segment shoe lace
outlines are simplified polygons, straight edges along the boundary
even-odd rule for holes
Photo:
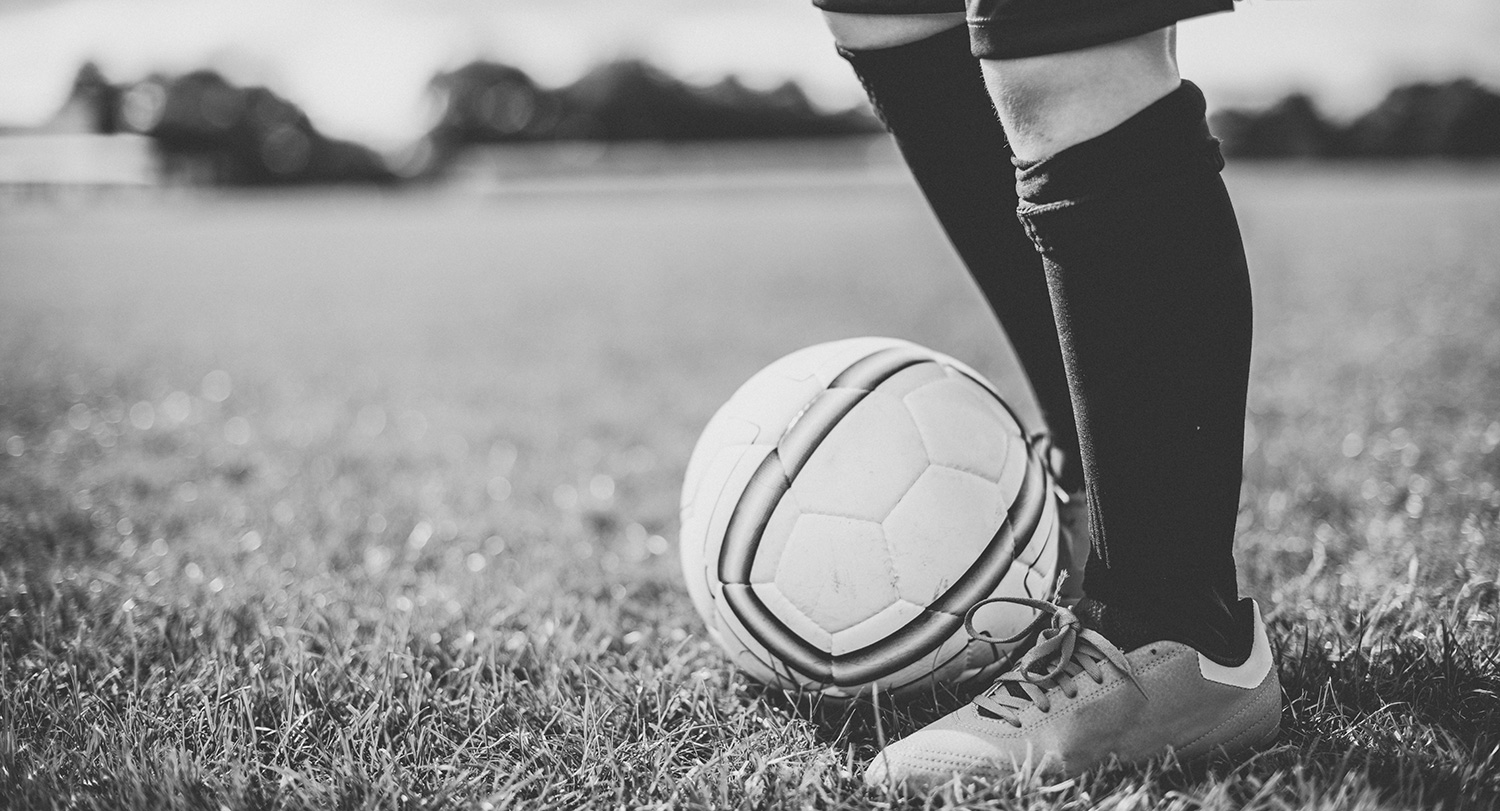
[[[1036,634],[1036,640],[1013,668],[1000,676],[989,689],[974,699],[974,704],[1017,727],[1021,726],[1020,712],[1029,706],[1035,706],[1044,713],[1050,712],[1052,702],[1049,694],[1058,689],[1071,699],[1078,694],[1077,680],[1085,676],[1097,684],[1103,684],[1105,663],[1117,668],[1136,689],[1146,696],[1126,655],[1100,633],[1085,626],[1070,609],[1060,604],[1028,598],[994,597],[975,604],[965,615],[965,629],[973,639],[994,645],[1016,644]],[[973,619],[977,609],[989,604],[1001,602],[1028,606],[1041,612],[1025,629],[1011,637],[999,638],[974,628]]]

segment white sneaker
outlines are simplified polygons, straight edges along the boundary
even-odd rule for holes
[[[1250,658],[1235,667],[1216,663],[1187,645],[1165,641],[1147,644],[1126,653],[1083,624],[1071,610],[1060,605],[1025,599],[993,598],[1031,606],[1044,612],[1037,622],[1049,624],[1020,662],[971,703],[886,748],[867,766],[866,783],[922,790],[961,777],[994,777],[1016,772],[1076,774],[1114,758],[1129,764],[1173,751],[1186,761],[1217,752],[1232,755],[1267,744],[1279,733],[1282,691],[1258,605],[1254,611],[1254,642]]]

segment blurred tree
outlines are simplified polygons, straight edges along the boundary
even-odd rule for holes
[[[108,81],[95,63],[88,61],[81,66],[72,84],[67,99],[44,129],[51,131],[83,132],[109,134],[120,130],[118,118],[120,90]]]
[[[395,179],[378,154],[360,145],[326,138],[315,129],[303,110],[264,87],[239,88],[212,71],[196,71],[177,78],[154,76],[127,89],[121,98],[118,118],[131,130],[153,137],[162,155],[167,176],[191,182],[256,185],[325,182],[385,182]]]
[[[1326,157],[1335,153],[1338,139],[1337,129],[1323,118],[1310,98],[1302,94],[1292,94],[1261,113],[1232,110],[1217,113],[1211,118],[1212,130],[1222,141],[1225,154],[1240,157],[1266,158],[1271,157],[1298,157],[1303,158]]]
[[[470,144],[562,139],[575,140],[689,140],[747,138],[803,137],[870,132],[879,129],[873,117],[863,111],[829,114],[817,110],[797,85],[789,82],[768,91],[750,89],[733,76],[706,87],[692,86],[641,60],[622,60],[598,66],[572,85],[556,91],[541,88],[521,70],[494,62],[477,62],[435,77],[431,85],[442,113],[431,137],[445,152]]]
[[[191,182],[238,184],[389,182],[436,174],[455,153],[471,144],[558,140],[651,140],[672,141],[826,136],[878,132],[879,124],[866,108],[830,114],[819,110],[793,81],[760,91],[731,76],[705,87],[686,83],[648,63],[631,59],[600,65],[566,88],[544,89],[518,68],[483,60],[434,77],[430,85],[438,113],[430,135],[388,159],[359,144],[326,138],[298,106],[263,87],[239,88],[214,71],[201,70],[174,77],[156,75],[123,89],[110,83],[93,62],[80,67],[67,100],[44,130],[107,133],[130,131],[153,137],[169,176]],[[1210,119],[1229,156],[1260,158],[1385,158],[1431,156],[1468,158],[1500,156],[1500,96],[1469,79],[1442,84],[1412,84],[1395,89],[1374,109],[1343,127],[1324,118],[1308,96],[1295,93],[1260,111],[1224,110]]]
[[[514,67],[490,62],[474,62],[457,70],[437,75],[430,84],[441,111],[432,136],[441,143],[487,143],[535,140],[552,136],[558,119],[560,102],[555,94],[542,89],[524,72]]]
[[[1373,110],[1356,119],[1350,126],[1346,136],[1352,154],[1373,157],[1404,157],[1427,156],[1463,157],[1500,156],[1500,96],[1469,79],[1440,85],[1414,84],[1395,89]]]
[[[1471,80],[1459,80],[1445,84],[1411,84],[1394,89],[1377,107],[1343,127],[1326,121],[1306,95],[1294,94],[1262,111],[1227,110],[1215,114],[1210,121],[1228,156],[1258,158],[1317,157],[1384,158],[1442,157],[1471,158],[1500,156],[1500,96]]]
[[[815,109],[798,86],[790,82],[768,92],[751,90],[732,76],[706,88],[689,85],[641,60],[621,60],[598,67],[561,92],[565,114],[559,126],[560,137],[608,140],[662,140],[673,141],[707,139],[806,137],[879,132],[878,122],[864,111],[827,114]]]

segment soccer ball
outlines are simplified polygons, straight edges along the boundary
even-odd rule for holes
[[[782,358],[749,379],[711,419],[690,457],[682,493],[680,549],[688,590],[710,633],[744,672],[769,685],[844,700],[876,690],[896,697],[992,675],[1008,663],[1013,650],[970,638],[963,624],[969,607],[990,596],[1046,598],[1052,594],[1060,569],[1057,498],[1042,442],[1032,440],[990,382],[954,358],[893,338],[857,338],[811,346]],[[1029,607],[1000,603],[975,611],[975,628],[996,638],[1021,632],[1036,616]]]

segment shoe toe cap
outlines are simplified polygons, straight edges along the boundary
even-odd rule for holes
[[[962,777],[993,776],[1013,771],[1019,759],[1009,746],[962,730],[927,728],[890,745],[876,756],[867,767],[864,776],[865,783],[870,786],[896,787],[911,790],[926,790]]]

